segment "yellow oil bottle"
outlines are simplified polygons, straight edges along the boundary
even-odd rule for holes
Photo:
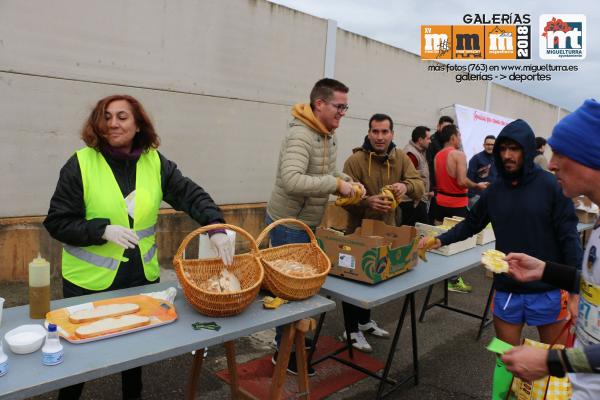
[[[50,311],[50,263],[38,254],[38,257],[33,259],[29,264],[29,314],[31,319],[40,319],[45,318],[46,313]]]

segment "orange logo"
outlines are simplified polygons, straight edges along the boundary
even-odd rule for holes
[[[453,51],[453,59],[480,60],[484,58],[484,26],[480,25],[459,25],[453,27],[454,46]]]
[[[426,60],[432,60],[449,59],[477,61],[487,59],[530,59],[530,38],[528,25],[421,25],[421,59]]]
[[[421,59],[452,59],[452,26],[446,25],[429,25],[427,26],[421,26]]]
[[[515,25],[498,25],[496,26],[486,26],[485,45],[485,59],[516,59],[516,37],[517,37]]]

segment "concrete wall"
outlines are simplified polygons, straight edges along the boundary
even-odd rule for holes
[[[349,117],[343,121],[339,131],[342,135],[339,148],[342,162],[350,153],[350,149],[361,144],[368,129],[368,120],[373,113],[387,113],[395,122],[395,142],[402,148],[409,139],[413,128],[419,125],[425,125],[434,129],[440,114],[441,108],[457,103],[480,109],[484,107],[485,99],[485,83],[476,83],[457,90],[453,79],[446,75],[437,75],[427,71],[428,62],[421,61],[418,56],[403,50],[342,30],[338,30],[337,41],[336,77],[350,87],[349,104],[350,102]],[[450,108],[442,112],[454,112]]]
[[[327,21],[264,1],[238,0],[211,1],[175,0],[79,2],[74,0],[0,3],[0,168],[4,173],[0,175],[0,217],[44,215],[61,166],[82,143],[78,138],[79,129],[91,108],[101,96],[123,92],[138,96],[153,117],[163,141],[161,151],[179,164],[183,172],[206,188],[219,204],[266,202],[272,186],[278,148],[293,103],[306,100],[312,83],[323,75]],[[442,108],[456,103],[481,109],[485,106],[486,84],[478,83],[457,85],[451,75],[430,73],[418,56],[338,28],[334,76],[350,86],[350,111],[340,130],[340,165],[365,135],[368,117],[375,112],[390,113],[396,122],[396,141],[403,146],[414,126],[422,124],[434,126],[439,114],[453,112]],[[548,132],[557,117],[556,107],[494,84],[490,111],[502,115],[527,118],[542,137]]]
[[[59,244],[50,239],[40,223],[45,215],[62,165],[82,144],[78,136],[83,122],[99,98],[116,93],[127,93],[139,98],[152,117],[162,140],[161,152],[178,163],[182,171],[206,189],[219,204],[245,204],[227,209],[227,220],[256,232],[261,227],[265,204],[272,189],[279,147],[293,103],[306,102],[313,83],[324,75],[327,21],[261,0],[109,0],[98,2],[32,0],[0,2],[0,173],[0,270],[0,279],[22,278],[28,261],[41,249],[56,265],[60,252]],[[335,76],[351,88],[349,99],[351,107],[340,128],[339,167],[364,138],[369,117],[376,112],[389,113],[396,122],[396,144],[404,146],[414,126],[423,124],[433,127],[441,114],[452,114],[455,103],[484,110],[487,86],[482,82],[457,85],[452,75],[426,72],[428,64],[416,55],[340,29],[336,31]],[[529,120],[537,133],[546,137],[558,115],[564,116],[566,111],[511,90],[492,84],[490,112]],[[169,262],[181,237],[195,226],[179,214],[167,213],[162,215],[159,242],[163,262]],[[329,222],[339,217],[326,217]]]
[[[536,136],[549,137],[552,129],[557,121],[557,117],[558,107],[549,104],[537,99],[527,96],[508,88],[494,84],[492,91],[491,100],[491,112],[516,119],[519,118],[526,120],[532,127]]]
[[[70,155],[82,145],[77,132],[98,98],[115,93],[129,93],[139,98],[152,116],[163,141],[162,152],[177,162],[183,171],[206,188],[220,204],[264,201],[271,189],[280,140],[285,131],[290,105],[306,98],[314,81],[323,75],[326,21],[262,1],[110,1],[90,3],[74,1],[3,2],[0,6],[0,127],[0,167],[5,172],[0,178],[1,217],[45,214],[60,168]],[[67,12],[80,18],[65,18]]]

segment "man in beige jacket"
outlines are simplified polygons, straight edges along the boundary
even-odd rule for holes
[[[352,154],[345,162],[343,171],[353,179],[363,184],[366,189],[366,197],[358,204],[344,207],[349,213],[348,226],[346,230],[351,233],[360,225],[363,218],[382,220],[389,225],[395,225],[395,210],[389,198],[381,194],[382,187],[389,185],[398,204],[403,197],[407,197],[414,201],[421,199],[424,194],[424,183],[408,156],[393,143],[393,122],[390,116],[383,114],[374,114],[369,121],[369,129],[362,146],[354,149]],[[363,334],[368,333],[377,337],[388,337],[389,333],[380,327],[371,318],[371,310],[361,308],[348,303],[342,302],[345,321],[350,331],[350,337],[354,348],[364,352],[371,352],[372,348]],[[342,335],[346,338],[346,332]]]
[[[314,231],[321,221],[331,193],[351,198],[354,190],[349,176],[337,171],[336,165],[337,149],[337,139],[335,131],[348,108],[348,87],[335,79],[324,78],[315,83],[310,95],[310,104],[295,104],[291,112],[293,118],[288,126],[288,132],[282,143],[279,156],[275,185],[267,206],[266,224],[284,218],[295,218],[305,223]],[[279,225],[270,231],[271,246],[278,246],[293,243],[308,243],[310,240],[307,233],[298,226]],[[287,371],[296,375],[297,370],[295,353],[292,353]],[[278,348],[281,339],[282,329],[278,326],[275,341]],[[310,376],[316,374],[311,366],[308,371]],[[272,360],[275,364],[277,351]]]
[[[363,184],[366,189],[366,197],[359,204],[344,207],[349,213],[348,232],[352,232],[359,226],[364,218],[381,220],[390,225],[395,225],[395,217],[396,209],[392,207],[392,202],[380,192],[385,185],[390,186],[398,202],[405,196],[415,201],[420,199],[424,194],[424,186],[423,181],[409,158],[401,149],[397,148],[393,141],[394,135],[392,118],[384,114],[375,114],[370,118],[369,129],[362,146],[353,149],[353,153],[345,162],[343,172],[347,174],[353,179]]]
[[[267,206],[267,213],[272,221],[284,218],[295,218],[301,220],[314,230],[319,225],[323,216],[330,194],[338,194],[349,197],[354,193],[348,176],[337,171],[336,163],[337,151],[337,138],[334,132],[348,108],[348,88],[340,82],[333,79],[326,78],[317,82],[311,92],[309,104],[295,104],[291,112],[293,118],[288,126],[288,133],[281,144],[275,185]],[[290,226],[289,229],[302,230],[296,226]]]

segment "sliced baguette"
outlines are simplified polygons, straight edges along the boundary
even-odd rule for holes
[[[124,303],[120,304],[109,304],[100,306],[90,310],[80,310],[75,312],[69,316],[69,321],[76,324],[98,320],[110,317],[115,317],[123,315],[137,313],[140,309],[140,305],[133,303]]]
[[[131,329],[147,325],[150,323],[150,318],[146,316],[132,315],[127,315],[117,318],[107,318],[95,321],[87,325],[81,326],[76,329],[75,333],[78,337],[83,339],[106,335]]]

